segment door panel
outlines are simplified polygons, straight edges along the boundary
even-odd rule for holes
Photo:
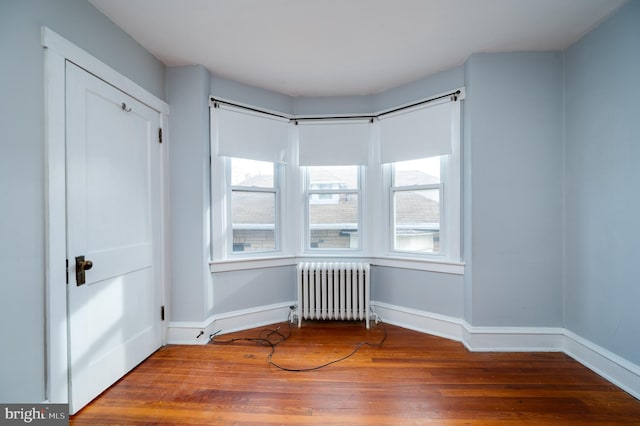
[[[158,113],[72,64],[67,63],[67,245],[69,264],[68,305],[70,389],[71,412],[77,411],[153,352],[161,345],[160,219],[160,146],[156,139],[159,122]],[[76,283],[76,256],[83,256],[94,264],[85,273],[86,282],[83,286]]]

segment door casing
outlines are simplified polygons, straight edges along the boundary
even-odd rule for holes
[[[135,98],[158,112],[160,126],[164,134],[161,155],[161,206],[160,218],[162,231],[160,237],[162,266],[159,271],[162,288],[163,305],[169,305],[170,286],[167,279],[170,275],[168,252],[168,213],[167,180],[168,160],[166,152],[169,105],[115,70],[46,27],[41,28],[41,43],[44,48],[45,64],[45,270],[45,319],[46,401],[50,403],[68,403],[69,398],[68,367],[66,256],[66,216],[65,95],[65,62],[70,61],[92,74]],[[166,344],[166,331],[168,320],[163,323],[162,344]]]

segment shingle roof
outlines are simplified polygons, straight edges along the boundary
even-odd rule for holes
[[[398,224],[415,224],[436,223],[440,222],[440,207],[438,202],[426,196],[427,192],[421,191],[403,191],[397,193],[396,206],[396,220]],[[274,204],[273,196],[269,193],[234,192],[232,207],[232,216],[234,223],[257,224],[272,224],[274,220]],[[352,223],[357,222],[358,199],[354,194],[342,194],[337,203],[312,203],[310,210],[310,220],[311,224]],[[245,186],[266,186],[269,177],[255,176],[240,185]],[[333,173],[326,172],[315,176],[320,178],[319,182],[340,182],[340,177]],[[405,181],[411,179],[421,183],[425,183],[425,174],[415,170],[405,177]]]

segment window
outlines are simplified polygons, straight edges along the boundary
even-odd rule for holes
[[[393,231],[392,232],[392,250],[397,251],[436,254],[440,253],[440,233],[442,213],[442,188],[440,170],[442,156],[398,162],[392,164],[392,185],[391,190]]]
[[[262,161],[233,158],[229,158],[231,203],[230,201],[231,218],[232,252],[257,252],[272,251],[277,249],[277,221],[278,189],[274,163]]]
[[[302,120],[297,127],[299,144],[299,161],[304,177],[305,212],[304,233],[305,251],[315,251],[328,250],[335,253],[341,250],[349,250],[353,251],[362,249],[362,217],[363,203],[361,185],[363,170],[368,163],[372,124],[370,120],[362,119],[351,119],[333,120]]]
[[[223,262],[230,259],[266,257],[274,257],[281,254],[285,246],[285,232],[282,228],[285,197],[285,178],[289,141],[290,124],[288,119],[211,101],[211,204],[210,209],[212,258],[213,262]]]
[[[388,248],[390,256],[436,258],[448,261],[459,261],[461,253],[460,172],[460,101],[441,100],[380,117],[380,151],[384,182],[388,189],[388,211],[389,225]]]
[[[309,166],[304,168],[306,177],[307,221],[307,249],[313,249],[347,250],[360,248],[360,176],[360,166]]]

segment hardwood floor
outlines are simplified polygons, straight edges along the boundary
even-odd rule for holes
[[[286,323],[217,337],[221,340],[235,337],[280,339],[278,335],[263,330],[279,328],[279,333],[291,334],[290,338],[276,347],[272,362],[291,368],[311,368],[347,355],[362,341],[377,343],[387,336],[381,347],[363,346],[351,357],[321,369],[307,372],[289,372],[280,370],[268,363],[271,347],[254,341],[239,341],[227,344],[211,344],[204,346],[167,346],[159,350],[71,419],[71,424],[81,425],[114,424],[195,424],[396,425],[428,424],[483,425],[640,425],[640,402],[562,353],[470,353],[459,343],[390,325],[373,325],[368,332],[362,323],[334,322],[304,322],[302,329],[290,328]]]

